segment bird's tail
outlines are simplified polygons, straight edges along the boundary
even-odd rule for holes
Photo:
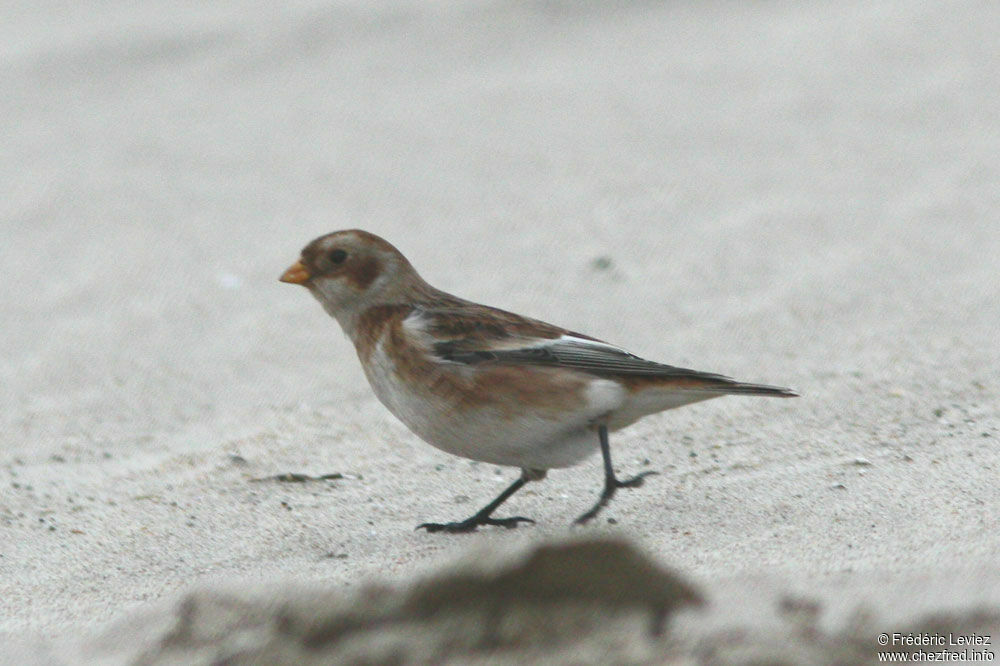
[[[788,398],[791,397],[799,397],[798,393],[788,388],[762,384],[739,382],[731,380],[728,382],[720,382],[716,387],[722,392],[733,394],[778,397]]]

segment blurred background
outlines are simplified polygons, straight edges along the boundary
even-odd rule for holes
[[[0,319],[0,465],[8,476],[0,511],[12,536],[1,564],[43,590],[101,597],[26,564],[50,550],[36,519],[115,497],[159,492],[160,483],[201,493],[227,455],[253,456],[264,470],[385,472],[372,491],[381,518],[405,525],[466,510],[450,503],[468,468],[418,442],[376,405],[347,340],[305,292],[276,281],[309,239],[336,229],[359,227],[383,236],[403,251],[428,281],[447,291],[592,334],[656,360],[797,388],[806,396],[793,407],[721,401],[636,427],[649,448],[620,455],[625,466],[652,455],[660,469],[694,473],[723,426],[733,446],[718,465],[762,466],[796,488],[809,473],[825,488],[839,480],[824,460],[909,455],[891,447],[933,445],[951,432],[962,444],[927,457],[947,461],[974,450],[973,472],[996,463],[1000,241],[1000,7],[994,2],[377,2],[292,0],[273,7],[238,1],[65,2],[6,2],[0,28]],[[725,524],[725,510],[689,517],[671,489],[671,521],[719,528],[713,548],[692,545],[691,567],[726,569],[738,553],[790,567],[805,552],[829,553],[841,541],[769,540],[778,500],[747,510],[767,527]],[[168,560],[158,531],[145,542],[120,511],[92,539],[130,544],[123,552],[180,584],[208,565],[234,570],[225,536],[199,535],[208,549],[198,565]],[[409,463],[454,468],[418,518],[399,497]],[[943,474],[938,489],[984,520],[999,501],[984,480],[949,482]],[[73,618],[57,597],[27,612],[28,592],[10,592],[19,623],[31,624],[46,613]],[[389,553],[416,562],[429,551],[399,551],[377,539],[354,568],[377,570]],[[892,470],[908,489],[887,502],[904,507],[938,477]],[[588,468],[578,483],[550,491],[584,504],[597,472]],[[852,495],[848,518],[886,494],[882,485]],[[831,520],[812,508],[797,525],[815,537]],[[831,572],[862,555],[845,551],[819,567]],[[946,523],[922,523],[930,543],[951,529]],[[667,542],[668,526],[653,521],[640,529]],[[720,480],[714,498],[748,494]],[[980,534],[971,551],[997,552]],[[232,534],[248,529],[233,506]],[[174,586],[145,583],[145,598]],[[470,487],[474,504],[492,488]],[[390,443],[366,449],[361,436]],[[248,560],[265,556],[244,543]],[[932,557],[914,547],[902,557]]]

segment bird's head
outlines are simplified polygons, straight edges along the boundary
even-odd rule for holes
[[[348,331],[357,317],[370,307],[408,301],[417,293],[428,288],[407,259],[392,245],[376,235],[360,230],[344,230],[327,234],[312,241],[302,250],[300,259],[287,269],[279,279],[283,282],[304,285],[332,316]]]

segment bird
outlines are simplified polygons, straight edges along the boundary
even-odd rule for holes
[[[503,492],[468,519],[450,522],[423,522],[416,527],[430,532],[463,533],[485,526],[512,528],[535,521],[523,516],[495,517],[493,512],[527,483],[544,479],[549,469],[574,466],[600,450],[605,481],[597,502],[574,522],[582,525],[596,518],[620,489],[641,487],[651,470],[623,480],[615,476],[608,435],[652,414],[724,395],[794,397],[798,394],[789,388],[737,381],[726,376],[649,361],[605,341],[531,318],[457,297],[429,285],[396,247],[377,235],[357,228],[320,235],[303,248],[299,258],[280,276],[279,281],[306,287],[353,343],[366,378],[378,400],[419,438],[445,452],[477,461],[521,469],[520,475]]]

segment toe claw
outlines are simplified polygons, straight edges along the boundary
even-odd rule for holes
[[[477,524],[466,521],[461,522],[443,523],[423,523],[417,526],[415,530],[425,529],[429,533],[447,532],[448,533],[458,533],[471,532],[476,530]]]
[[[606,506],[614,496],[618,488],[636,488],[643,485],[645,477],[658,474],[658,472],[652,471],[647,471],[629,479],[623,481],[613,477],[606,481],[606,485],[597,503],[588,511],[577,518],[574,522],[575,525],[581,525],[585,524],[596,517]]]
[[[529,518],[518,516],[514,517],[497,519],[487,519],[486,524],[501,526],[507,529],[514,529],[518,527],[519,522],[534,524],[536,522]]]
[[[503,527],[507,529],[513,529],[517,527],[520,522],[529,523],[535,523],[532,519],[520,516],[496,519],[487,517],[485,518],[474,517],[464,521],[447,523],[422,523],[415,528],[416,530],[425,529],[429,533],[445,532],[450,533],[463,533],[474,532],[480,526],[489,525]]]
[[[652,471],[648,471],[639,474],[631,478],[624,481],[617,481],[617,487],[637,488],[643,485],[645,477],[653,475],[658,475],[658,472]]]

